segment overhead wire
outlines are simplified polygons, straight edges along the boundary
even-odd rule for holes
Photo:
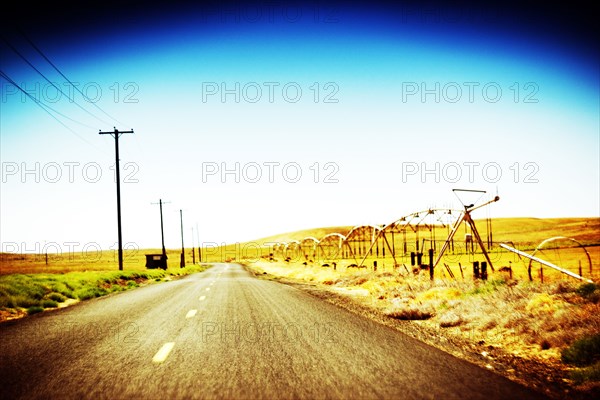
[[[13,85],[24,94],[34,101],[38,106],[64,127],[75,135],[80,139],[92,146],[97,148],[98,147],[87,140],[55,116],[52,112],[61,116],[71,121],[79,124],[94,129],[88,125],[75,120],[56,110],[50,106],[44,103],[30,94],[20,86],[11,78],[4,72],[0,69],[0,77],[4,78],[7,82]]]
[[[24,32],[20,31],[19,32],[31,46],[52,66],[70,85],[82,95],[85,100],[89,102],[101,112],[114,121],[121,125],[126,126],[126,125],[102,109],[99,105],[94,102],[86,95],[65,75],[45,54]]]
[[[121,125],[126,125],[111,115],[94,102],[67,77],[50,59],[23,31],[19,30],[19,32],[29,44],[53,69],[89,103],[109,118]],[[4,72],[3,77],[13,84],[22,92],[30,98],[41,108],[54,119],[74,134],[87,143],[97,148],[99,148],[82,137],[55,116],[50,111],[67,119],[73,122],[91,129],[97,129],[89,125],[78,121],[54,109],[48,105],[35,98],[18,85]],[[68,95],[49,79],[12,45],[3,37],[3,41],[24,61],[50,84],[77,106],[88,114],[104,124],[111,125],[107,121],[90,112],[75,101],[75,98]],[[143,156],[143,151],[136,140],[136,144]]]
[[[2,38],[3,40],[11,49],[16,54],[35,71],[51,85],[60,93],[69,99],[70,102],[74,104],[82,110],[99,121],[105,124],[109,125],[111,124],[104,120],[93,114],[89,111],[80,105],[75,99],[68,95],[53,82],[44,74],[29,61],[26,57],[13,46],[4,38]]]
[[[74,89],[78,91],[85,100],[90,103],[105,115],[122,126],[130,126],[125,124],[109,114],[80,90],[46,55],[23,31],[19,30],[19,32],[32,47],[54,68]],[[138,140],[136,135],[134,135],[134,142],[138,150],[141,154],[143,158],[145,158],[145,154]],[[95,116],[95,118],[105,123],[106,122]]]

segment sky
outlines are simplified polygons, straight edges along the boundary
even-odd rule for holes
[[[200,6],[185,2],[106,4],[81,10],[61,1],[28,9],[19,5],[5,14],[0,45],[0,153],[2,169],[0,197],[0,241],[4,252],[42,252],[46,248],[81,251],[87,248],[115,249],[117,232],[114,137],[99,132],[134,130],[119,137],[123,242],[131,248],[160,248],[160,219],[158,201],[162,198],[166,247],[181,247],[181,217],[186,245],[247,241],[280,233],[318,227],[389,223],[412,212],[431,208],[462,207],[454,188],[486,190],[480,201],[498,195],[500,200],[473,217],[600,217],[599,54],[592,14],[576,2],[562,7],[525,2],[515,9],[501,3],[465,2],[451,6],[436,2],[355,3],[223,2]]]

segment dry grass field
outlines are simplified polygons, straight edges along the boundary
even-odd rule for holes
[[[547,244],[534,255],[591,280],[600,279],[600,218],[567,218],[547,219],[525,218],[504,218],[492,220],[492,246],[488,250],[493,268],[488,268],[488,278],[528,280],[530,265],[532,281],[547,282],[573,279],[561,273],[501,248],[497,243],[504,242],[531,255],[542,241],[555,237],[565,237],[576,240],[558,240]],[[256,261],[273,255],[275,260],[293,264],[303,264],[319,266],[336,263],[338,274],[349,266],[361,264],[372,272],[376,261],[379,270],[404,274],[413,273],[414,268],[411,264],[410,252],[416,252],[417,242],[423,257],[421,264],[428,264],[428,248],[435,247],[434,258],[448,236],[449,227],[436,227],[434,232],[423,228],[418,234],[409,230],[405,236],[386,234],[386,239],[380,237],[370,253],[368,241],[352,243],[354,253],[330,247],[312,250],[296,247],[284,251],[272,248],[277,243],[301,242],[304,238],[313,237],[320,239],[326,235],[335,232],[346,235],[353,227],[347,226],[304,230],[272,236],[251,242],[206,249],[202,260],[210,262],[240,260]],[[470,231],[461,226],[454,240],[454,248],[447,251],[434,271],[436,278],[460,280],[473,278],[473,261],[487,261],[476,244],[472,253],[465,247],[464,234]],[[485,243],[488,234],[485,221],[475,221]],[[407,252],[403,253],[405,244]]]
[[[494,246],[489,251],[497,274],[506,274],[498,270],[512,264],[513,278],[524,279],[528,277],[529,261],[500,248],[496,243],[506,242],[521,250],[531,253],[540,242],[551,237],[564,236],[577,240],[584,245],[592,261],[591,273],[586,254],[578,247],[546,250],[536,255],[578,273],[580,263],[584,277],[598,279],[600,272],[600,218],[572,218],[550,219],[522,218],[505,218],[492,220]],[[18,273],[60,273],[76,271],[115,271],[117,264],[117,252],[112,250],[54,254],[22,254],[0,253],[0,275]],[[376,260],[380,270],[404,273],[411,270],[410,252],[415,251],[417,241],[423,254],[423,263],[428,263],[427,250],[434,244],[436,252],[441,248],[448,232],[448,228],[436,227],[435,241],[431,242],[431,231],[423,230],[419,232],[419,240],[414,232],[408,232],[406,236],[407,254],[403,252],[404,238],[396,233],[393,240],[388,232],[386,245],[382,237],[378,241],[378,249],[373,249],[363,263],[371,271]],[[216,248],[208,247],[203,249],[202,262],[219,262],[237,260],[259,260],[273,253],[273,244],[300,241],[307,237],[321,238],[330,233],[338,233],[345,235],[352,229],[351,225],[304,230],[276,235],[250,242],[234,244]],[[472,277],[472,262],[485,260],[476,245],[473,253],[466,251],[463,239],[466,231],[462,226],[454,239],[454,251],[448,251],[434,272],[438,278],[450,277],[449,269],[456,279]],[[352,264],[360,264],[365,254],[344,255],[335,249],[329,248],[306,257],[300,250],[291,251],[286,254],[274,254],[280,262],[289,256],[290,261],[318,265],[336,262],[339,271]],[[160,249],[124,249],[124,270],[145,270],[145,254],[160,253]],[[167,249],[169,268],[178,267],[180,260],[180,249]],[[561,273],[556,274],[551,268],[542,268],[545,280],[564,279]],[[484,221],[475,221],[485,242],[487,235]],[[535,280],[539,280],[539,264],[533,263],[532,275]],[[186,248],[186,264],[192,263],[192,248]],[[199,261],[197,248],[195,250],[195,262]],[[366,242],[358,245],[363,248],[367,246]],[[495,273],[489,269],[490,278]],[[390,246],[394,251],[393,258]]]
[[[30,254],[22,254],[0,253],[0,275],[13,274],[18,273],[22,274],[45,273],[60,273],[84,271],[114,271],[118,269],[118,256],[116,250],[104,250],[106,251],[79,252],[55,254]],[[142,249],[130,250],[124,249],[123,264],[125,271],[141,271],[146,270],[145,265],[146,261],[145,254],[161,254],[161,249]],[[181,250],[168,250],[167,251],[169,269],[179,267]],[[192,263],[192,256],[191,249],[187,248],[186,253],[186,265]]]

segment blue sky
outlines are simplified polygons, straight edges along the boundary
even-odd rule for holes
[[[96,243],[107,249],[116,241],[115,189],[113,177],[114,141],[97,130],[134,129],[136,134],[121,136],[122,193],[124,241],[140,247],[160,247],[158,198],[172,202],[164,207],[167,247],[180,246],[178,209],[183,209],[186,243],[196,242],[190,230],[198,224],[200,241],[221,243],[250,240],[282,232],[321,226],[388,223],[403,215],[429,207],[459,206],[450,189],[457,187],[482,189],[502,197],[490,210],[492,216],[566,217],[599,215],[599,110],[598,54],[586,40],[585,31],[569,31],[570,25],[550,26],[556,16],[541,13],[536,25],[524,23],[507,9],[490,12],[468,5],[463,8],[373,5],[279,5],[274,9],[265,2],[251,6],[236,5],[207,8],[157,8],[145,13],[120,13],[114,30],[100,29],[100,18],[86,30],[83,22],[63,31],[50,24],[26,32],[72,82],[76,82],[110,118],[76,92],[16,31],[2,32],[6,39],[64,91],[71,91],[85,112],[60,94],[3,43],[1,70],[35,97],[84,126],[56,114],[69,131],[3,78],[0,116],[2,173],[0,234],[4,249],[18,244],[23,252],[48,243]],[[239,183],[234,173],[221,175],[223,167],[232,171],[239,165]]]

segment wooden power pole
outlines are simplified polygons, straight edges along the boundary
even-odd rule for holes
[[[183,268],[185,267],[185,256],[184,241],[183,226],[182,211],[180,208],[180,213],[181,231],[182,249],[181,256],[180,267]]]
[[[115,140],[115,153],[116,163],[115,167],[116,171],[116,180],[117,202],[117,214],[118,236],[118,256],[119,270],[123,270],[123,251],[122,238],[121,215],[120,188],[120,178],[119,155],[119,143],[118,139],[121,134],[132,134],[135,132],[133,130],[127,131],[119,131],[115,127],[113,131],[104,132],[100,131],[99,134],[109,134],[113,136]]]

